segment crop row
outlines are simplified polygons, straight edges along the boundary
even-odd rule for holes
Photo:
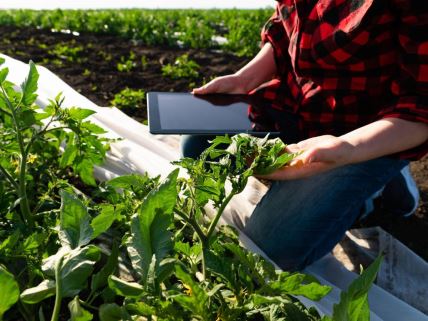
[[[243,56],[252,56],[258,51],[260,40],[260,31],[264,24],[272,13],[272,9],[246,10],[231,9],[227,10],[139,10],[135,9],[123,10],[58,10],[49,11],[21,10],[6,10],[0,11],[0,25],[44,28],[77,33],[87,32],[119,36],[140,41],[146,45],[177,46],[188,48],[213,48],[222,49]]]
[[[36,320],[115,321],[120,320],[197,321],[274,320],[331,321],[369,321],[367,292],[376,275],[380,258],[343,292],[339,303],[334,305],[332,317],[321,317],[315,309],[305,307],[297,300],[296,295],[318,301],[332,289],[305,274],[275,271],[273,266],[261,257],[246,250],[239,245],[236,231],[230,227],[216,228],[220,217],[232,197],[243,190],[252,173],[264,174],[280,168],[297,156],[285,153],[282,141],[253,138],[249,136],[217,137],[199,159],[184,158],[174,163],[188,174],[182,178],[176,168],[165,180],[134,174],[118,177],[101,184],[93,178],[93,166],[102,162],[111,141],[101,136],[104,130],[86,119],[95,112],[75,107],[62,109],[63,99],[60,94],[43,109],[37,105],[38,72],[36,66],[30,62],[30,72],[20,88],[6,80],[9,71],[6,67],[0,70],[0,320]],[[213,216],[207,214],[207,205],[211,206]],[[220,148],[229,144],[229,149]]]

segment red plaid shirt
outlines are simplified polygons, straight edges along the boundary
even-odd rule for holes
[[[301,130],[305,131],[307,137],[328,134],[340,135],[379,119],[389,117],[399,118],[428,124],[428,0],[278,0],[276,11],[262,30],[262,43],[269,42],[273,45],[278,76],[257,92],[269,100],[274,108],[290,110],[299,116]],[[428,141],[422,145],[398,154],[399,158],[418,159],[428,152]]]

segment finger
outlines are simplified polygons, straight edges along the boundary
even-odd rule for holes
[[[328,164],[324,163],[313,163],[311,164],[305,164],[295,165],[291,166],[291,165],[284,167],[270,174],[266,175],[258,175],[255,177],[271,180],[289,180],[305,178],[317,174],[324,172],[332,168],[332,166]]]
[[[206,86],[201,86],[203,87],[196,88],[195,87],[192,91],[193,94],[205,94],[209,92],[210,91],[208,91]]]
[[[218,84],[217,79],[215,79],[198,88],[193,89],[192,92],[194,94],[203,94],[216,93],[218,90]]]
[[[286,152],[291,153],[295,153],[301,151],[301,148],[296,144],[290,144],[285,147]]]

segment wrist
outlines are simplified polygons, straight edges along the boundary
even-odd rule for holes
[[[342,164],[344,165],[357,163],[362,160],[358,160],[358,157],[356,157],[358,154],[358,144],[354,141],[345,135],[343,135],[338,137],[340,140],[343,147],[344,148],[342,148],[344,152],[342,153],[344,156],[342,160]]]
[[[243,92],[247,93],[254,89],[252,82],[252,78],[247,76],[246,74],[240,71],[239,71],[232,75],[235,78],[236,86]]]

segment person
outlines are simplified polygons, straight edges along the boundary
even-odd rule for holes
[[[394,204],[394,210],[408,216],[417,208],[417,190],[409,172],[409,161],[423,157],[428,150],[428,2],[417,0],[355,0],[349,1],[327,0],[278,0],[274,14],[263,28],[261,50],[250,62],[234,74],[219,77],[202,86],[193,90],[193,94],[229,93],[259,95],[265,98],[273,108],[279,108],[296,114],[306,138],[287,146],[288,152],[302,152],[293,163],[263,177],[272,180],[271,187],[245,224],[244,231],[268,256],[284,269],[299,270],[328,253],[358,218],[374,195],[381,194]],[[202,136],[186,137],[182,142],[184,155],[197,155],[207,142]]]

